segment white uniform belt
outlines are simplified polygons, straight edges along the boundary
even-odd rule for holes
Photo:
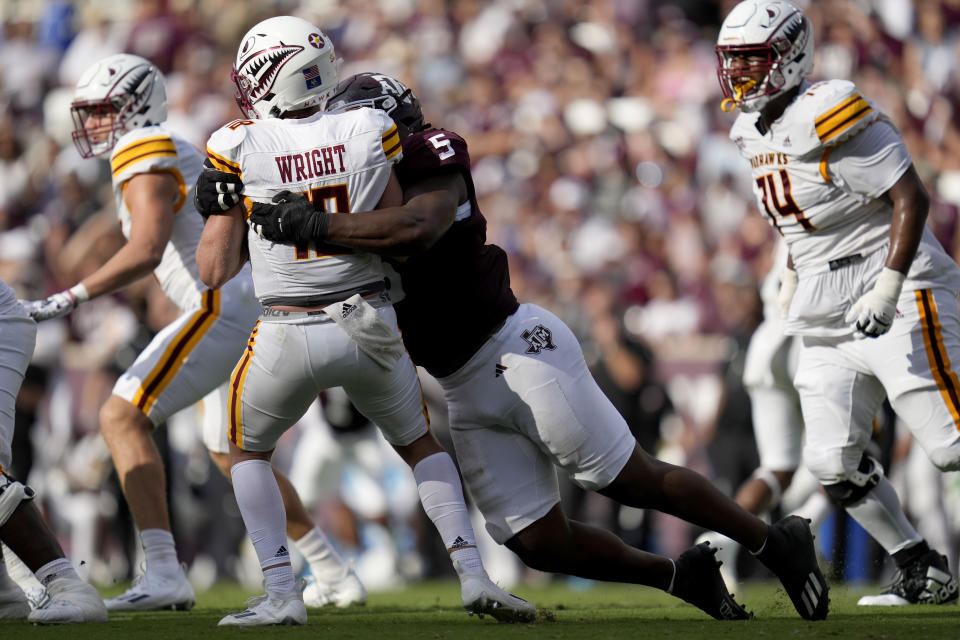
[[[349,298],[357,293],[365,298],[371,295],[386,291],[386,281],[382,279],[345,290],[321,294],[315,296],[283,297],[265,297],[260,300],[263,307],[277,305],[303,307],[323,307]]]
[[[322,308],[308,311],[291,311],[278,309],[269,305],[261,304],[260,321],[287,323],[299,323],[307,320],[312,324],[334,322]],[[374,308],[380,308],[392,304],[392,299],[382,285],[379,289],[362,294],[365,300]],[[362,291],[354,290],[345,294],[341,293],[339,298],[325,303],[329,305],[346,299]]]

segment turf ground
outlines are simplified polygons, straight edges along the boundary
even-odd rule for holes
[[[454,582],[425,582],[398,591],[372,594],[366,606],[344,610],[313,609],[306,627],[275,627],[253,630],[216,628],[217,621],[227,612],[239,610],[250,593],[235,585],[222,585],[199,595],[197,606],[190,612],[160,612],[112,615],[109,623],[50,627],[33,627],[22,621],[0,621],[0,638],[13,640],[66,639],[179,640],[245,638],[307,638],[329,640],[399,639],[436,640],[505,639],[544,640],[598,639],[602,638],[703,639],[795,640],[813,638],[882,640],[900,638],[929,639],[960,638],[960,607],[923,605],[904,608],[857,608],[856,598],[871,589],[834,586],[831,591],[831,607],[828,621],[812,623],[800,620],[784,592],[774,583],[747,584],[742,599],[757,618],[740,622],[716,622],[692,607],[662,593],[647,588],[602,584],[583,591],[573,591],[562,583],[516,589],[517,594],[534,601],[540,611],[540,622],[530,625],[501,625],[489,618],[481,620],[467,616],[460,606],[458,585]],[[122,590],[118,587],[106,593],[111,596]]]

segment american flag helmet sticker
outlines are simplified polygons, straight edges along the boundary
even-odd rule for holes
[[[306,89],[312,89],[320,85],[322,81],[319,70],[317,65],[312,65],[312,66],[302,69],[302,71],[305,81]]]

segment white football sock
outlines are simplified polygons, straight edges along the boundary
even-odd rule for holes
[[[48,587],[53,581],[61,579],[80,579],[71,563],[65,558],[58,558],[40,567],[35,573],[36,577],[43,586]]]
[[[447,452],[438,452],[418,461],[413,470],[423,508],[437,529],[459,575],[486,575],[476,544],[475,536],[464,501],[462,486],[455,465]]]
[[[905,516],[896,492],[886,477],[882,477],[879,484],[860,501],[854,505],[846,507],[847,512],[890,554],[917,544],[922,538]]]
[[[295,542],[297,548],[307,561],[312,573],[318,581],[329,584],[339,582],[347,576],[349,569],[345,561],[337,552],[325,534],[317,527],[315,527]]]
[[[238,506],[263,571],[268,594],[287,594],[295,588],[295,582],[287,546],[286,530],[286,516],[280,491],[269,460],[250,459],[234,464],[231,468],[231,478]]]
[[[146,561],[146,571],[167,575],[174,575],[181,570],[180,564],[177,556],[174,539],[170,531],[156,528],[141,530],[141,540]]]

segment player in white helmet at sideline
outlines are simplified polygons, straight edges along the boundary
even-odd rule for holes
[[[805,13],[787,0],[747,0],[736,5],[725,19],[717,38],[718,75],[725,97],[723,109],[740,109],[729,135],[751,166],[758,208],[785,239],[790,253],[779,294],[787,334],[802,339],[794,383],[799,393],[806,434],[803,461],[832,497],[893,557],[899,573],[885,593],[860,599],[861,605],[897,605],[957,602],[957,584],[943,555],[931,549],[905,517],[896,494],[877,461],[865,453],[875,415],[885,396],[936,466],[945,471],[960,469],[960,384],[952,363],[960,362],[960,313],[957,302],[960,270],[925,225],[929,199],[896,126],[848,80],[806,81],[813,68],[813,30]]]
[[[139,56],[118,53],[94,63],[79,79],[71,109],[75,127],[73,138],[79,153],[86,158],[110,154],[116,208],[127,243],[101,267],[67,290],[26,304],[31,317],[39,321],[63,316],[88,299],[119,290],[152,273],[168,297],[183,314],[159,332],[120,378],[100,412],[100,425],[141,538],[146,558],[145,572],[129,590],[105,603],[113,611],[192,608],[196,597],[177,556],[169,520],[162,462],[150,432],[175,412],[204,400],[203,440],[217,466],[229,478],[226,408],[228,379],[259,313],[249,270],[220,289],[208,289],[198,277],[195,254],[204,223],[194,210],[192,189],[203,162],[201,152],[166,127],[166,98],[163,78],[156,66]],[[291,516],[287,530],[324,588],[312,604],[347,605],[366,601],[363,586],[308,515],[289,481],[276,471]]]
[[[233,72],[238,104],[246,117],[219,128],[207,142],[207,155],[217,169],[244,177],[246,201],[208,217],[197,255],[201,278],[212,287],[225,285],[249,260],[263,313],[233,374],[230,402],[230,454],[235,495],[264,573],[266,594],[249,602],[248,609],[222,618],[220,626],[245,626],[306,623],[306,614],[282,535],[285,513],[268,463],[279,437],[302,416],[321,390],[342,385],[356,408],[380,428],[384,436],[413,470],[422,505],[439,532],[460,579],[463,606],[470,612],[489,614],[502,621],[532,621],[537,611],[531,604],[504,591],[489,580],[479,555],[455,465],[430,431],[419,379],[396,329],[396,318],[380,257],[320,243],[281,245],[260,238],[245,224],[248,204],[295,192],[306,193],[317,208],[342,215],[400,202],[401,194],[393,166],[403,156],[396,125],[382,112],[368,108],[338,115],[320,112],[321,102],[337,84],[337,62],[332,43],[317,26],[296,17],[279,16],[256,24],[241,40]]]

